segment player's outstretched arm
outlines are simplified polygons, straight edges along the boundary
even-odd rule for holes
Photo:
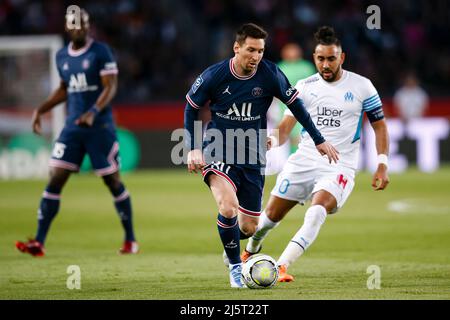
[[[376,148],[378,156],[378,166],[376,171],[373,176],[372,182],[372,186],[375,191],[383,190],[387,187],[389,183],[389,179],[387,171],[388,167],[387,158],[389,151],[389,137],[386,123],[385,119],[382,119],[371,123],[371,125],[374,130],[375,136]]]
[[[117,92],[117,88],[118,78],[117,74],[110,74],[101,76],[101,78],[103,89],[96,102],[94,106],[93,106],[86,112],[81,115],[74,123],[81,126],[92,126],[95,120],[95,116],[105,108],[112,100]]]
[[[34,110],[32,117],[32,129],[34,133],[40,135],[42,130],[40,117],[60,103],[63,102],[67,99],[67,91],[65,83],[61,80],[59,87],[48,97],[44,103]]]

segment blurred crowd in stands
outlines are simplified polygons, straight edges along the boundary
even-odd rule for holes
[[[210,64],[232,56],[232,47],[235,29],[242,23],[253,22],[260,24],[269,32],[265,57],[275,62],[280,62],[280,50],[287,42],[296,42],[303,48],[304,58],[312,62],[313,34],[320,25],[332,25],[337,32],[347,56],[345,68],[370,78],[382,96],[393,96],[407,74],[414,72],[429,94],[435,96],[448,96],[450,84],[450,2],[446,0],[391,0],[377,1],[355,0],[329,1],[307,0],[151,0],[147,1],[119,0],[60,1],[56,0],[1,0],[0,5],[0,35],[64,34],[64,16],[67,5],[76,4],[84,8],[90,13],[92,35],[97,39],[108,43],[113,49],[119,64],[119,90],[115,102],[138,103],[183,100],[186,92],[197,75]],[[381,30],[369,30],[365,24],[370,14],[366,13],[367,6],[377,4],[381,10]]]

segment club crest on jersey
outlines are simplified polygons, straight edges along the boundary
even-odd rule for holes
[[[203,79],[201,75],[195,80],[195,81],[193,85],[192,86],[192,93],[195,93],[199,87],[200,87],[203,82]]]
[[[67,71],[69,68],[68,64],[66,61],[63,65],[62,70]]]
[[[252,89],[252,94],[254,97],[258,97],[262,95],[263,91],[263,89],[259,87],[256,87]]]
[[[344,96],[344,100],[349,102],[353,102],[354,98],[354,97],[352,93],[353,92],[347,91],[349,92],[346,92]]]
[[[89,68],[90,64],[89,60],[88,59],[84,59],[82,62],[82,68],[85,70]]]

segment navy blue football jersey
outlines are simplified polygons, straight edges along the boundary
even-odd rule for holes
[[[73,125],[76,119],[93,106],[96,102],[103,89],[100,76],[110,74],[117,74],[118,70],[116,62],[109,47],[103,43],[88,39],[86,45],[78,50],[74,50],[71,43],[59,50],[56,56],[56,64],[60,77],[65,84],[67,89],[67,116],[66,125]],[[110,105],[107,105],[97,116],[93,125],[96,126],[106,123],[112,123],[113,119]]]
[[[264,164],[266,136],[259,136],[267,126],[266,114],[275,96],[288,106],[295,100],[298,94],[297,90],[291,85],[286,77],[274,63],[264,59],[259,64],[257,70],[253,74],[246,76],[239,76],[234,69],[233,59],[229,59],[210,66],[197,78],[186,96],[189,106],[199,109],[209,101],[211,113],[211,121],[206,129],[217,129],[223,134],[223,149],[222,161],[248,167],[258,168]],[[240,141],[231,135],[233,129],[237,135],[237,129],[241,129],[245,132],[249,129],[255,129],[251,133],[256,133],[256,142],[254,134],[249,134],[246,139]],[[206,135],[204,142],[205,161],[209,162],[207,156],[211,150],[207,147],[214,144],[214,139],[209,140]],[[238,151],[245,149],[245,161],[242,157],[242,152]]]

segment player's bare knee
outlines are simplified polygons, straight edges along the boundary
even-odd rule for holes
[[[221,215],[227,218],[234,218],[238,213],[238,204],[234,202],[236,201],[225,200],[221,200],[220,202],[219,200],[219,211]]]
[[[257,227],[257,223],[253,223],[247,222],[247,223],[240,225],[240,229],[245,235],[249,237],[253,235],[256,231]]]

